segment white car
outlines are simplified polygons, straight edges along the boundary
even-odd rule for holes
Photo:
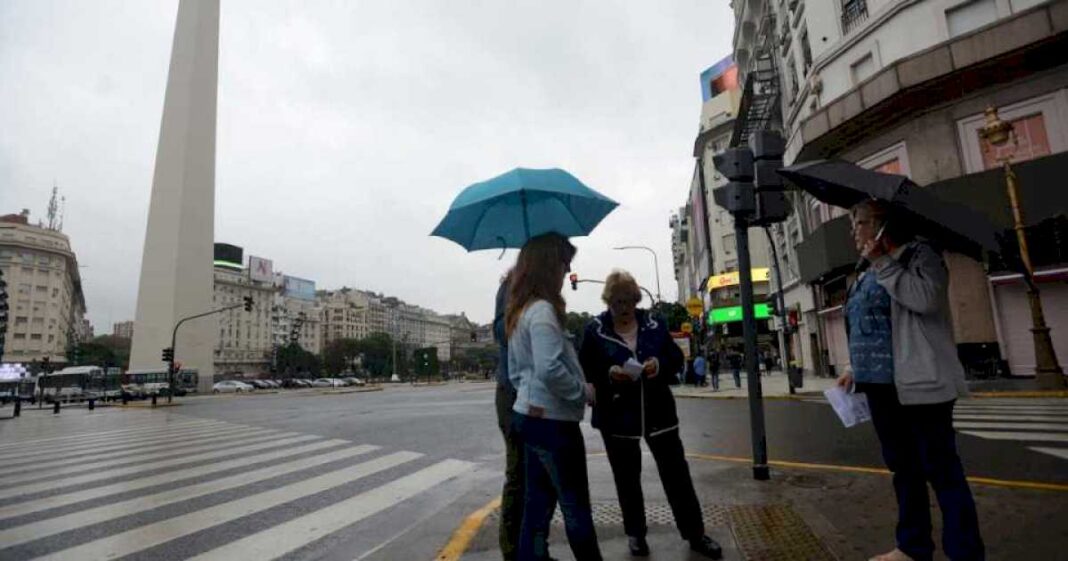
[[[313,387],[341,387],[345,385],[342,381],[332,378],[321,378],[313,381],[312,384]]]
[[[246,383],[234,380],[216,382],[213,386],[213,393],[233,393],[250,392],[254,390],[254,387]]]

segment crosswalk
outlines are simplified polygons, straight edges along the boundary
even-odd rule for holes
[[[959,402],[954,409],[954,425],[960,434],[991,440],[1020,442],[1031,451],[1068,460],[1068,401],[1055,399],[984,399]]]
[[[432,460],[420,453],[343,440],[166,413],[102,412],[65,423],[50,418],[0,427],[0,559],[78,560],[113,559],[134,555],[140,558],[265,561],[315,549],[315,545],[442,486],[461,485],[476,464],[455,459]]]

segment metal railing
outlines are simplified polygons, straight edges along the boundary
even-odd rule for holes
[[[843,33],[844,35],[848,34],[860,24],[867,19],[868,15],[867,3],[866,0],[846,0],[843,4],[841,17]]]

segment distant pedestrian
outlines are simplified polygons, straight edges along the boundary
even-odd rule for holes
[[[594,396],[594,387],[586,382],[575,348],[565,334],[566,312],[561,292],[575,249],[565,238],[556,234],[546,234],[531,239],[521,250],[510,282],[505,320],[508,343],[509,379],[517,391],[513,408],[513,427],[522,441],[525,475],[524,504],[517,556],[520,561],[541,561],[547,558],[550,523],[558,501],[563,514],[568,541],[575,558],[584,561],[599,561],[601,557],[592,517],[584,440],[579,424]]]
[[[714,350],[711,354],[709,374],[710,381],[714,391],[719,391],[719,385],[720,353]]]
[[[741,388],[741,370],[743,359],[742,354],[735,350],[731,350],[728,356],[728,359],[736,388]]]
[[[663,320],[636,306],[642,300],[639,286],[629,272],[615,271],[607,277],[602,298],[608,308],[587,325],[580,355],[583,370],[596,389],[592,425],[600,431],[613,475],[623,517],[630,553],[635,556],[649,556],[645,510],[641,481],[642,456],[640,444],[643,438],[652,454],[679,532],[690,544],[691,550],[713,559],[721,557],[721,546],[705,534],[703,517],[690,474],[679,432],[674,398],[666,378],[680,369],[685,360],[680,348],[672,339]],[[624,370],[626,364],[634,365],[640,364],[640,372],[630,373]]]
[[[702,387],[705,385],[706,371],[706,360],[702,355],[698,354],[693,360],[693,368],[697,387]]]
[[[985,558],[975,504],[957,452],[953,422],[954,401],[966,393],[963,369],[959,361],[948,310],[948,274],[943,258],[926,243],[914,241],[906,219],[895,218],[893,206],[879,200],[858,204],[851,212],[854,244],[870,266],[848,291],[845,311],[851,368],[838,379],[838,384],[866,394],[886,465],[892,473],[898,508],[895,550],[872,558],[876,561],[931,560],[934,550],[927,483],[933,488],[943,515],[942,547],[952,560],[981,560]]]

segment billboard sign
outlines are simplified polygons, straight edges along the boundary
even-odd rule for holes
[[[234,245],[222,243],[214,243],[214,265],[238,270],[242,269],[243,257],[243,248]]]
[[[284,284],[285,296],[305,300],[314,301],[316,288],[314,281],[286,275],[284,277]]]
[[[740,89],[738,74],[738,68],[730,54],[701,73],[700,77],[702,89],[702,101],[706,102],[718,95],[732,89]]]
[[[269,283],[273,283],[273,264],[271,260],[249,255],[249,279],[256,281]]]
[[[708,324],[713,325],[737,322],[742,321],[742,307],[740,306],[713,308],[708,315]],[[770,311],[768,303],[756,303],[754,307],[755,318],[759,320],[770,318]]]
[[[733,286],[740,284],[740,279],[739,272],[735,271],[719,275],[715,275],[709,278],[708,285],[709,292],[718,289]],[[769,268],[753,268],[751,271],[752,282],[756,283],[761,282],[769,282]]]

